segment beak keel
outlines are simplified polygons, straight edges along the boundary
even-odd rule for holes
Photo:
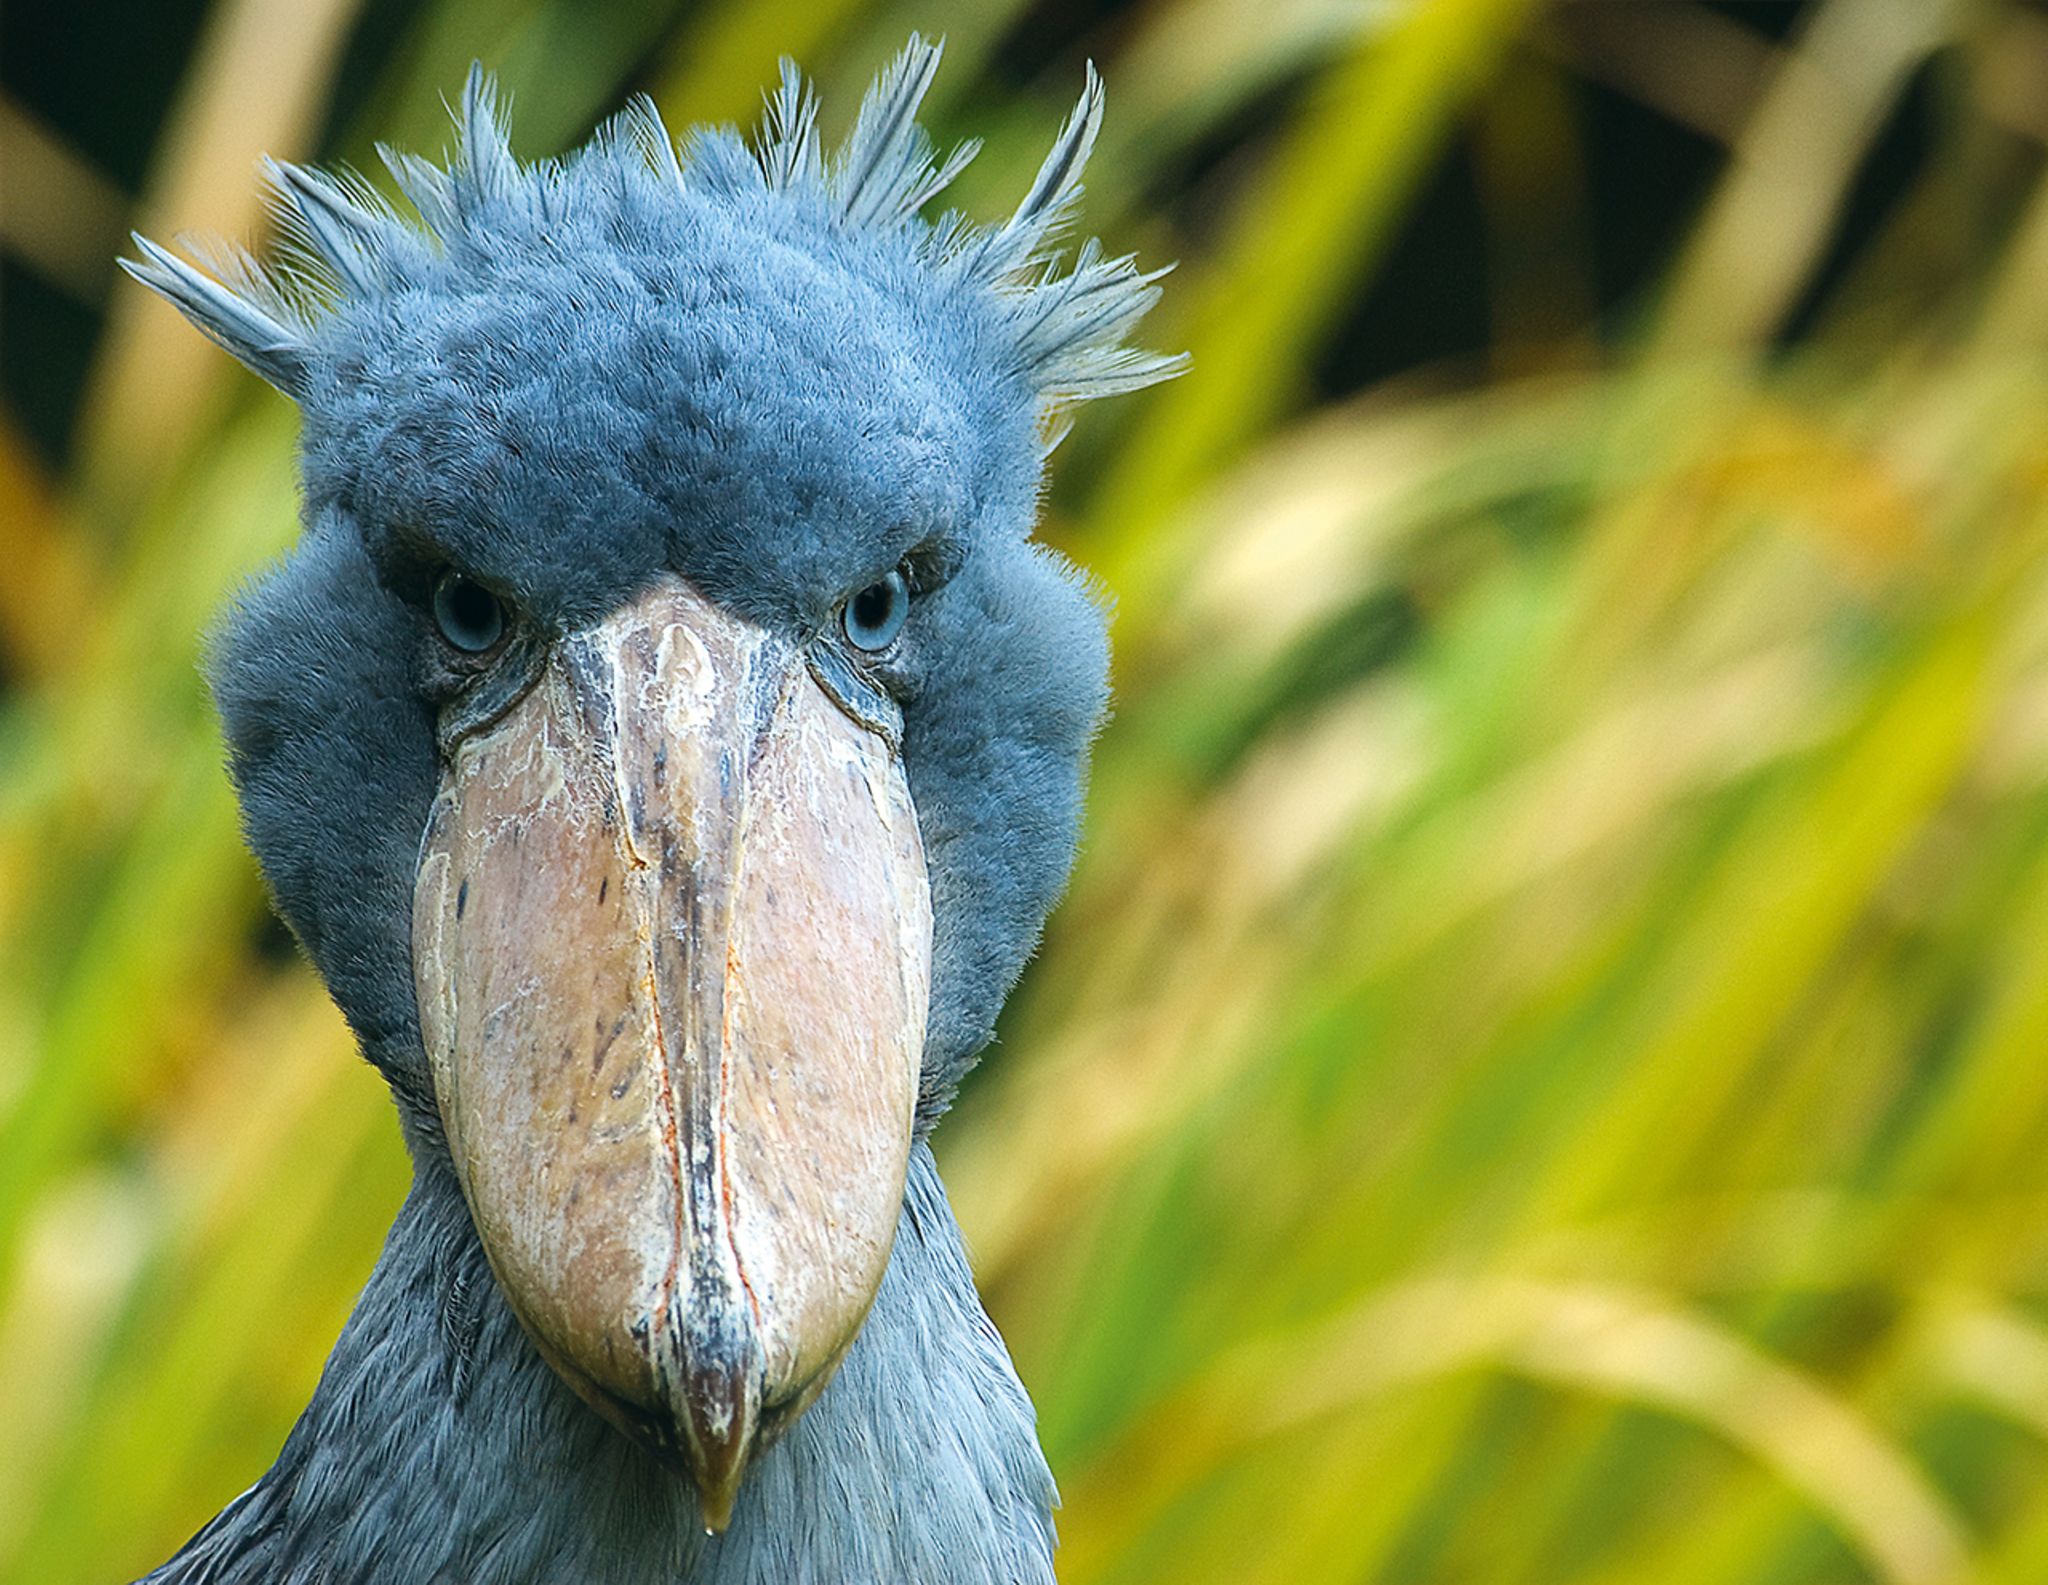
[[[862,1324],[886,1268],[902,1201],[929,993],[931,912],[921,841],[903,770],[888,741],[844,711],[813,677],[799,646],[727,614],[669,575],[608,618],[561,641],[525,697],[454,750],[428,822],[414,896],[414,964],[421,1025],[454,1165],[501,1288],[543,1356],[586,1400],[647,1447],[691,1472],[710,1529],[728,1524],[749,1461],[815,1399]]]

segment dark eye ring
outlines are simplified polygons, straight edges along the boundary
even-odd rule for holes
[[[901,632],[907,618],[910,601],[909,583],[902,569],[898,567],[882,579],[862,589],[847,600],[842,612],[841,625],[848,642],[857,649],[871,653],[886,649]]]
[[[433,588],[432,611],[440,635],[451,647],[468,655],[481,655],[493,649],[504,636],[508,623],[503,602],[480,584],[452,570],[442,574]]]

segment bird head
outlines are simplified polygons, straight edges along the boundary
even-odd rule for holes
[[[938,55],[917,39],[872,88],[844,145],[822,151],[810,91],[787,65],[758,139],[700,131],[681,150],[643,102],[566,160],[527,166],[511,156],[486,78],[472,74],[447,165],[385,153],[413,220],[356,177],[270,166],[288,257],[272,268],[226,253],[207,272],[144,240],[131,272],[302,409],[303,537],[227,616],[210,665],[248,835],[279,908],[396,1093],[416,1155],[448,1159],[500,1286],[542,1356],[604,1416],[695,1479],[709,1525],[724,1525],[747,1463],[821,1391],[864,1319],[888,1261],[910,1153],[979,1049],[1070,868],[1086,757],[1107,689],[1104,614],[1075,570],[1030,538],[1049,435],[1067,404],[1162,379],[1180,364],[1122,344],[1157,292],[1132,264],[1085,245],[1064,269],[1048,265],[1101,114],[1095,75],[1016,213],[989,227],[920,213],[973,150],[940,159],[914,119]]]

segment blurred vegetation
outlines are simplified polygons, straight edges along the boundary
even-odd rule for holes
[[[0,439],[0,1581],[115,1581],[157,1560],[269,1463],[368,1268],[408,1172],[382,1090],[261,904],[194,665],[208,612],[293,533],[292,413],[107,267],[127,225],[259,235],[258,152],[366,161],[373,136],[440,148],[446,92],[475,54],[505,74],[523,152],[553,152],[642,87],[672,122],[751,117],[778,52],[810,63],[842,125],[865,78],[912,27],[949,35],[934,121],[990,140],[960,191],[984,215],[1020,188],[1093,55],[1111,86],[1087,217],[1117,247],[1182,261],[1149,339],[1195,353],[1188,380],[1087,415],[1057,464],[1046,532],[1097,569],[1119,601],[1118,713],[1103,741],[1082,868],[988,1064],[939,1140],[988,1296],[1035,1394],[1065,1495],[1063,1577],[1080,1582],[2029,1582],[2048,1576],[2048,392],[2048,14],[2008,0],[1537,4],[1532,0],[925,0],[507,0],[186,0],[136,7],[6,15],[5,422]]]

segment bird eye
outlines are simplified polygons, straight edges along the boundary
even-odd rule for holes
[[[487,652],[499,642],[507,627],[504,607],[496,596],[479,584],[453,571],[444,573],[433,588],[432,611],[441,637],[453,648],[472,655]]]
[[[902,630],[908,614],[910,592],[905,575],[899,567],[881,580],[862,589],[846,602],[842,616],[842,627],[848,641],[857,649],[873,652],[887,648]]]

